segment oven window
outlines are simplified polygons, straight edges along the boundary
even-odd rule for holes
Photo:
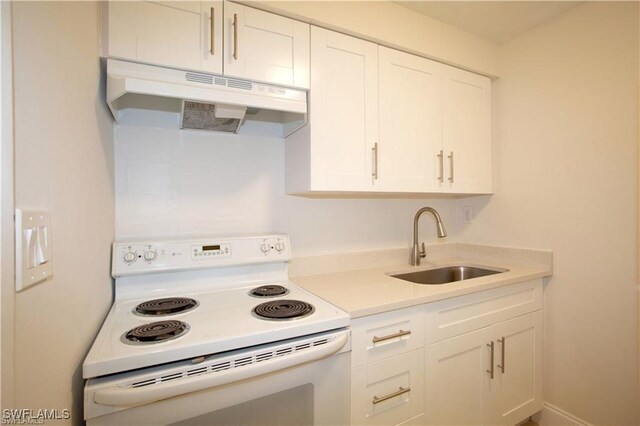
[[[313,384],[306,384],[300,386],[222,409],[175,423],[171,425],[252,425],[279,426],[312,425],[314,420],[314,403]]]

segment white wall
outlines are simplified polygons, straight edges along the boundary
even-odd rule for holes
[[[328,253],[401,247],[410,247],[413,216],[421,206],[429,205],[439,210],[450,235],[456,235],[452,200],[344,199],[312,199],[285,195],[284,185],[284,143],[282,139],[218,134],[209,132],[183,131],[137,126],[118,126],[115,132],[116,168],[116,235],[118,240],[168,236],[238,234],[281,232],[290,233],[294,257]],[[437,240],[433,218],[426,217],[421,220],[421,235],[427,243]]]
[[[3,1],[0,5],[0,35],[1,39],[0,52],[1,67],[0,72],[0,208],[0,328],[1,337],[0,342],[0,377],[2,378],[0,386],[0,407],[13,407],[13,371],[14,347],[13,343],[14,283],[13,204],[13,111],[12,107],[13,93],[12,87],[11,16],[11,3]]]
[[[459,239],[463,241],[552,249],[554,253],[554,275],[545,291],[545,369],[544,392],[546,401],[592,424],[638,425],[638,285],[637,281],[638,235],[638,3],[588,2],[571,10],[554,21],[504,44],[500,49],[500,79],[495,84],[495,196],[457,201],[458,205],[473,205],[476,210],[476,222],[461,229]]]
[[[38,409],[73,409],[74,423],[82,422],[82,393],[81,364],[111,303],[112,285],[109,274],[110,244],[114,237],[114,188],[112,122],[102,101],[97,43],[98,6],[96,2],[13,2],[13,17],[15,120],[15,179],[16,207],[43,208],[52,212],[53,279],[15,294],[15,407]]]

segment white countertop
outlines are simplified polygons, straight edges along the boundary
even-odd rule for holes
[[[547,251],[513,249],[452,243],[426,261],[419,267],[399,262],[389,265],[380,265],[379,257],[381,252],[360,253],[340,256],[342,270],[325,273],[304,275],[304,271],[301,267],[290,280],[349,313],[352,318],[356,318],[436,301],[552,275],[552,254]],[[508,271],[487,276],[444,284],[434,285],[417,284],[389,276],[390,273],[414,272],[449,265],[462,265],[508,269]],[[316,270],[331,261],[333,256],[323,256],[315,259],[315,267],[308,267],[307,270]],[[394,250],[384,251],[386,257],[397,260],[399,254],[405,255],[406,250],[402,249],[401,253]],[[349,262],[344,259],[353,256],[359,269],[346,270]],[[364,267],[367,256],[379,266]],[[427,252],[435,250],[431,246]],[[310,263],[309,259],[304,261]]]

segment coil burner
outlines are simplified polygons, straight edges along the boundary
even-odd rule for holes
[[[176,297],[172,297],[170,298],[163,298],[146,301],[136,306],[134,313],[144,316],[156,316],[169,315],[187,312],[198,307],[198,303],[195,299]]]
[[[276,300],[260,304],[253,308],[252,313],[256,318],[271,320],[286,320],[302,318],[312,314],[315,310],[314,306],[306,302],[295,300],[284,300]]]
[[[123,336],[123,340],[125,343],[136,344],[150,344],[163,342],[171,340],[181,336],[187,333],[189,329],[189,325],[181,321],[173,320],[161,321],[151,323],[136,327],[129,331]]]
[[[252,296],[260,298],[269,297],[274,297],[281,296],[285,295],[289,293],[288,289],[280,285],[265,285],[252,289],[249,294]]]

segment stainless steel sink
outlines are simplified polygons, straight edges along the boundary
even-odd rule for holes
[[[509,271],[505,269],[494,268],[490,269],[471,266],[464,266],[450,266],[427,270],[405,273],[393,274],[392,277],[420,284],[426,284],[430,285],[439,284],[444,284],[452,282],[475,278],[501,273]]]

